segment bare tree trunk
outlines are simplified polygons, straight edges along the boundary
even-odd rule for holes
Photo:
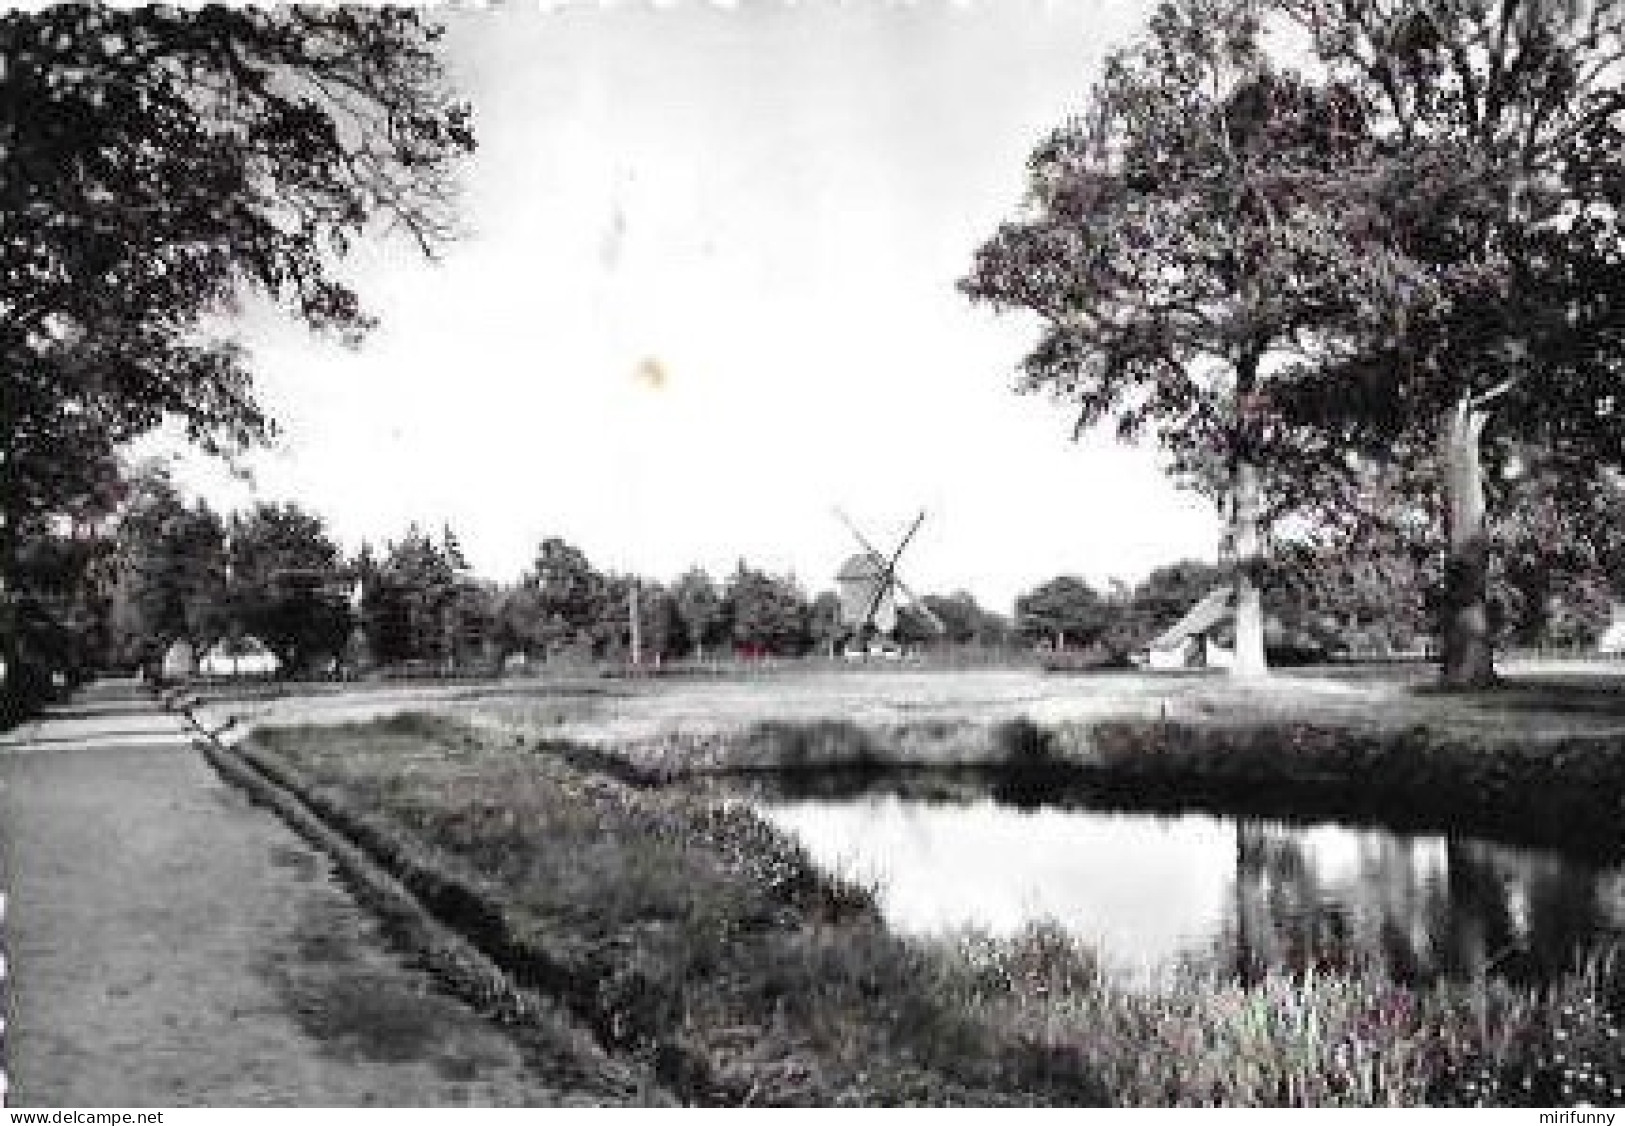
[[[1242,458],[1237,462],[1233,484],[1235,492],[1232,533],[1235,553],[1235,646],[1232,673],[1238,676],[1263,676],[1268,674],[1261,593],[1257,581],[1257,572],[1262,552],[1260,520],[1261,488],[1258,466]]]
[[[1444,483],[1447,548],[1440,627],[1442,649],[1441,681],[1451,687],[1483,687],[1495,682],[1488,605],[1488,535],[1480,441],[1488,416],[1465,397],[1442,419],[1440,449]]]
[[[634,666],[641,666],[642,648],[641,617],[639,590],[639,581],[635,578],[630,582],[629,601],[630,639],[630,663]]]
[[[5,713],[14,701],[9,698],[22,673],[19,663],[21,653],[19,624],[16,617],[13,588],[18,553],[16,516],[8,507],[0,505],[0,724],[6,719]],[[0,466],[5,465],[6,453],[0,450]],[[10,485],[9,479],[0,479],[0,485]]]

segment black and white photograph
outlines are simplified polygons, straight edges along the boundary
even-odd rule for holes
[[[1615,1126],[1625,1088],[1625,0],[665,0],[143,5],[92,1],[0,7],[0,1110],[12,1122],[186,1122],[191,1108],[415,1108],[435,1122],[487,1108],[1526,1108],[1528,1126]]]

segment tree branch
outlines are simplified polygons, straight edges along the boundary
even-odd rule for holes
[[[1464,401],[1466,406],[1474,410],[1480,409],[1505,396],[1525,381],[1526,376],[1522,373],[1504,379],[1485,391],[1468,396]]]

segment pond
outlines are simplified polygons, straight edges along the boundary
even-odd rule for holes
[[[1001,936],[1040,920],[1052,921],[1094,946],[1106,970],[1125,982],[1153,980],[1182,961],[1214,964],[1249,978],[1268,968],[1378,966],[1407,982],[1487,973],[1534,984],[1570,970],[1589,954],[1625,938],[1625,864],[1601,865],[1482,841],[1332,824],[1297,825],[1200,813],[1166,815],[1049,808],[1019,809],[987,799],[954,803],[869,793],[856,798],[774,801],[757,806],[764,817],[802,842],[819,866],[873,887],[890,925],[903,934],[928,935],[970,929]]]

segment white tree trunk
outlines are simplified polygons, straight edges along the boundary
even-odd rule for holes
[[[629,600],[630,640],[630,661],[633,666],[641,666],[642,646],[641,613],[638,580],[633,579],[630,585]]]
[[[1441,680],[1448,686],[1466,688],[1487,686],[1495,681],[1488,603],[1488,530],[1480,442],[1488,416],[1464,397],[1441,421],[1440,449],[1445,497],[1447,548],[1440,629],[1442,648]]]
[[[1235,553],[1235,649],[1231,674],[1242,677],[1258,677],[1268,675],[1261,593],[1255,576],[1262,556],[1262,542],[1260,512],[1262,500],[1258,466],[1244,460],[1237,463],[1233,485],[1235,492],[1232,535]]]

